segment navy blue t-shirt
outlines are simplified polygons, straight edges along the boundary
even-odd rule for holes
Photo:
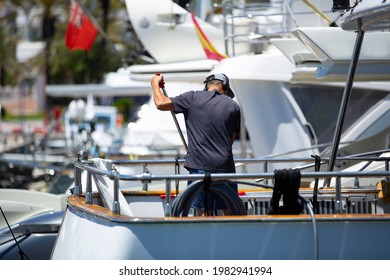
[[[215,91],[190,91],[171,98],[174,106],[174,113],[183,113],[186,125],[188,142],[188,152],[185,158],[185,168],[201,169],[211,172],[220,172],[235,173],[235,168],[232,150],[233,138],[233,133],[239,134],[240,130],[240,109],[238,104],[229,97],[214,90]]]

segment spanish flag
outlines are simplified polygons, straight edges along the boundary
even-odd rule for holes
[[[220,53],[218,51],[213,45],[205,34],[200,27],[194,15],[191,12],[191,16],[194,24],[196,32],[204,50],[206,55],[208,59],[211,59],[219,61],[227,57],[227,56]]]

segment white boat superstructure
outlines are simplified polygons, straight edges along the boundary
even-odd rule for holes
[[[309,148],[314,144],[321,144],[328,143],[331,139],[324,138],[334,123],[337,109],[341,98],[344,85],[341,80],[346,78],[345,72],[348,68],[347,60],[352,54],[347,49],[353,47],[353,34],[341,30],[337,28],[301,28],[294,31],[307,45],[291,39],[281,40],[275,40],[275,45],[285,52],[284,54],[276,49],[274,53],[251,56],[242,56],[226,59],[215,67],[215,71],[225,72],[230,77],[232,86],[237,94],[237,99],[243,108],[243,112],[250,137],[253,142],[264,144],[254,148],[257,156],[290,152],[294,151],[293,137],[297,137],[296,141],[301,144],[302,149],[307,148],[306,155],[316,152]],[[359,124],[362,130],[364,125],[357,121],[361,114],[377,107],[378,113],[371,113],[371,118],[365,118],[371,123],[376,122],[372,118],[376,114],[378,121],[385,108],[385,104],[379,107],[374,105],[378,102],[384,102],[388,93],[388,82],[373,82],[384,78],[388,75],[387,71],[386,60],[381,60],[378,53],[369,56],[372,44],[383,46],[387,45],[389,38],[388,34],[367,34],[368,44],[363,46],[362,53],[362,67],[357,70],[356,77],[365,80],[374,80],[369,82],[355,82],[354,87],[356,94],[353,101],[353,106],[361,111],[351,112],[348,124]],[[342,59],[330,62],[332,57],[326,54],[322,47],[329,46],[328,39],[335,36],[341,47],[338,56],[343,51]],[[277,127],[296,120],[298,129],[290,127],[297,132],[289,137],[282,134],[278,135]],[[280,139],[289,142],[285,145],[275,145],[279,142],[269,140],[269,145],[280,150],[274,151],[267,146],[267,137],[273,134],[275,139]],[[294,49],[300,51],[287,53],[286,50],[292,43],[302,47]],[[357,141],[357,127],[354,127],[356,138],[351,139],[352,134],[344,138],[345,141]],[[273,126],[272,121],[282,118],[285,114],[285,121]],[[309,52],[308,44],[312,49],[316,47],[316,53]],[[382,117],[381,124],[386,124],[387,117]],[[322,72],[329,72],[324,76],[319,76]],[[386,53],[382,53],[382,57],[388,57]],[[317,137],[309,137],[311,132]],[[285,107],[290,108],[291,114]],[[370,58],[377,56],[374,60]],[[385,147],[376,147],[381,149]]]
[[[214,5],[209,1],[196,1],[184,7],[179,6],[175,1],[163,0],[156,5],[152,0],[127,0],[126,4],[129,16],[135,31],[140,40],[153,59],[159,64],[176,62],[201,60],[206,58],[204,50],[196,34],[195,27],[191,17],[191,13],[195,14],[196,18],[203,32],[219,52],[232,56],[254,52],[261,51],[261,45],[270,37],[286,35],[296,26],[327,26],[327,16],[331,14],[330,4],[325,1],[317,0],[311,1],[285,0],[255,1],[223,1],[218,5]],[[326,19],[317,16],[313,10],[314,4],[318,11],[322,11]],[[150,7],[145,11],[144,6]],[[208,11],[205,16],[204,10]],[[180,47],[185,44],[185,48]]]
[[[289,80],[293,66],[286,57],[271,54],[265,55],[237,57],[226,59],[215,67],[213,71],[226,73],[230,78],[232,87],[237,94],[237,99],[242,108],[242,112],[250,139],[255,157],[281,155],[290,153],[293,156],[309,156],[317,153],[317,149],[312,147],[316,145],[316,139],[310,126],[293,96],[289,90],[285,83]]]
[[[296,155],[307,156],[329,151],[326,147],[330,145],[333,130],[336,125],[336,120],[353,54],[355,39],[355,35],[338,27],[298,26],[292,30],[289,37],[271,39],[271,46],[261,54],[237,56],[225,59],[214,67],[214,71],[226,73],[230,78],[232,87],[242,108],[247,130],[252,143],[259,143],[253,146],[255,156]],[[376,122],[384,125],[377,132],[384,131],[381,135],[374,135],[382,138],[376,146],[370,145],[372,149],[386,149],[389,127],[388,115],[380,116],[384,106],[375,106],[387,98],[389,82],[389,55],[387,46],[390,38],[388,32],[375,32],[366,35],[360,50],[359,64],[354,73],[355,80],[348,117],[344,123],[344,130],[356,131],[343,139],[354,146],[349,149],[355,153],[367,151],[366,146],[357,135],[361,135],[368,125]],[[359,118],[364,113],[377,116],[376,120]],[[358,125],[363,119],[367,123]],[[381,4],[381,12],[385,5]],[[372,113],[375,108],[378,113]],[[347,150],[345,141],[343,147]],[[338,16],[334,13],[333,18]]]
[[[135,80],[149,81],[152,74],[160,71],[166,79],[166,83],[187,81],[201,83],[210,72],[225,72],[231,79],[231,84],[241,97],[236,97],[242,108],[244,122],[241,142],[245,141],[247,130],[251,141],[257,144],[250,147],[255,157],[290,153],[295,156],[307,156],[319,152],[314,146],[317,140],[312,127],[305,117],[287,86],[281,85],[280,78],[284,82],[288,82],[294,67],[284,56],[262,56],[260,65],[268,65],[261,68],[253,54],[267,51],[270,38],[285,36],[291,33],[292,29],[298,25],[311,26],[326,26],[326,20],[331,11],[328,3],[321,1],[313,1],[323,13],[324,18],[317,16],[310,5],[301,1],[275,1],[265,2],[227,1],[222,2],[223,14],[211,14],[207,21],[197,17],[203,31],[219,51],[225,49],[225,54],[237,56],[219,61],[207,58],[200,41],[196,34],[190,11],[180,7],[172,1],[161,1],[146,12],[137,10],[142,6],[137,0],[127,0],[127,5],[129,17],[139,38],[152,57],[156,60],[156,64],[131,66],[130,77]],[[247,81],[253,78],[258,79],[259,72],[268,80],[260,87]],[[181,92],[173,90],[169,91],[174,95]],[[273,110],[276,106],[281,110]],[[202,3],[210,4],[206,1]],[[260,89],[263,94],[259,94]]]
[[[369,1],[365,0],[354,3],[356,4],[344,14],[341,21],[341,27],[345,30],[360,30],[369,31],[388,30],[390,21],[388,16],[390,9],[390,3],[387,1],[375,0]]]
[[[160,0],[157,5],[153,0],[139,1],[141,0],[126,0],[126,4],[131,23],[140,41],[148,52],[157,63],[167,63],[202,60],[207,58],[198,38],[196,34],[195,26],[192,20],[190,12],[171,0]],[[220,52],[224,52],[224,41],[222,29],[206,22],[198,17],[199,23],[202,29],[209,39]],[[249,45],[238,48],[236,53],[245,53],[249,51]],[[210,1],[201,1],[209,5]]]

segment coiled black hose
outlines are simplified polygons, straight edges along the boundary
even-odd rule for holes
[[[201,181],[196,181],[191,184],[181,193],[177,197],[174,202],[172,206],[172,215],[177,217],[181,216],[184,217],[188,216],[189,211],[193,202],[201,193],[203,191],[209,192],[215,196],[221,198],[229,210],[231,215],[247,215],[246,210],[244,205],[242,201],[239,197],[237,193],[229,186],[230,181],[215,181],[207,182],[200,180]],[[204,187],[207,183],[207,188]]]

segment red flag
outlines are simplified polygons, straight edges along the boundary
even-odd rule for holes
[[[71,50],[90,50],[94,42],[95,38],[97,34],[97,30],[94,24],[90,20],[77,3],[77,1],[71,0],[70,13],[70,19],[67,27],[66,34],[66,46]]]
[[[195,29],[203,48],[208,59],[218,60],[219,61],[227,57],[226,55],[222,54],[215,48],[201,28],[194,15],[192,13],[191,15],[192,19],[195,26]]]

